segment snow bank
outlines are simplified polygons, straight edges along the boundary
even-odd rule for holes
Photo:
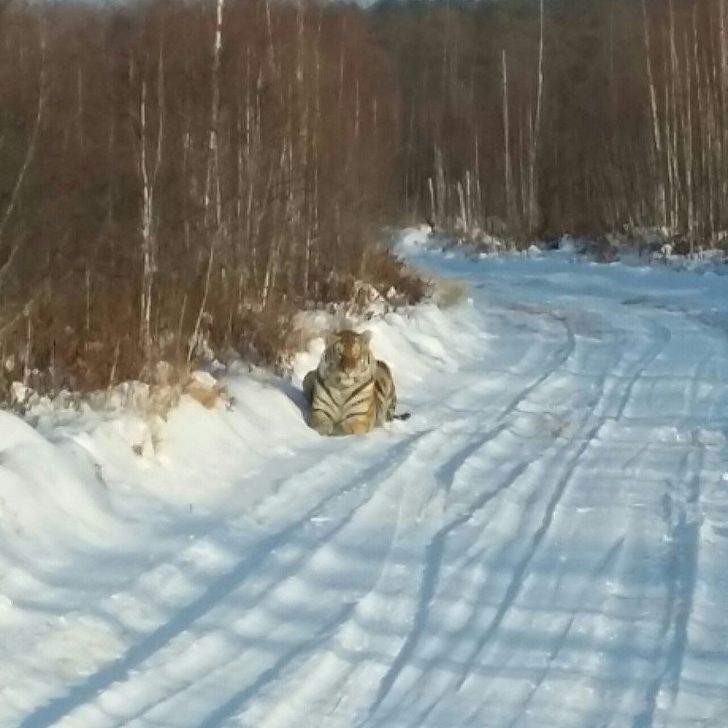
[[[400,409],[414,415],[363,437],[321,438],[304,424],[300,379],[317,363],[323,344],[316,332],[337,323],[321,312],[304,321],[306,348],[294,359],[292,383],[239,364],[223,380],[232,402],[205,407],[186,394],[165,420],[131,409],[38,412],[36,429],[9,413],[0,414],[0,726],[87,728],[219,726],[369,728],[489,726],[700,725],[722,728],[728,711],[727,521],[728,293],[723,278],[656,266],[597,265],[563,252],[476,258],[433,250],[423,229],[406,232],[408,260],[440,277],[454,277],[469,291],[446,310],[430,304],[374,316],[360,327],[372,330],[375,354],[389,362],[399,389]]]
[[[432,227],[427,224],[420,224],[422,225],[406,228],[396,235],[393,251],[399,255],[406,256],[428,247],[431,242]]]
[[[335,324],[329,315],[318,313],[307,349],[294,359],[292,383],[238,363],[222,380],[231,401],[208,409],[186,394],[164,419],[144,415],[143,408],[123,407],[104,409],[54,407],[45,400],[29,412],[36,429],[14,414],[0,411],[0,658],[4,666],[0,687],[0,725],[13,725],[103,663],[116,659],[142,632],[155,629],[168,609],[183,606],[198,595],[203,585],[231,563],[228,547],[240,555],[268,523],[283,523],[299,505],[315,498],[320,484],[295,481],[302,464],[401,435],[403,423],[396,422],[368,438],[323,439],[305,425],[300,384],[306,372],[317,365],[324,341],[314,334]],[[411,397],[423,381],[442,371],[454,371],[458,365],[452,347],[475,328],[473,308],[465,300],[446,314],[433,304],[375,317],[363,327],[372,331],[374,352],[389,362],[399,390],[400,410],[412,409]],[[84,728],[96,723],[79,719]]]

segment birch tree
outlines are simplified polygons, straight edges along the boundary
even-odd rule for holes
[[[162,36],[158,53],[156,94],[157,110],[156,138],[152,144],[149,115],[148,82],[146,69],[142,68],[141,87],[139,101],[139,142],[138,161],[142,188],[141,225],[142,284],[140,302],[140,340],[146,368],[151,366],[153,355],[152,306],[155,274],[157,270],[157,228],[156,187],[162,162],[165,108],[164,93],[164,41]]]

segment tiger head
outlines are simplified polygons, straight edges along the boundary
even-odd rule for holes
[[[327,366],[327,375],[336,376],[342,381],[356,381],[372,373],[375,361],[370,349],[371,332],[358,333],[351,330],[341,330],[343,331],[329,333],[326,337],[326,350],[324,355]]]

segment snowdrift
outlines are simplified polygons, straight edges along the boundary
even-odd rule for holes
[[[375,353],[390,363],[408,419],[362,437],[321,438],[305,426],[299,387],[302,376],[317,363],[323,343],[315,338],[295,362],[292,383],[240,365],[224,380],[233,405],[207,409],[188,396],[161,422],[129,411],[39,410],[35,429],[14,415],[0,412],[0,726],[138,727],[251,726],[258,728],[456,728],[460,726],[639,726],[723,728],[728,722],[728,441],[728,292],[721,276],[645,266],[593,265],[563,251],[473,258],[433,248],[426,229],[411,229],[397,243],[410,261],[440,278],[457,280],[444,308],[431,304],[375,316],[369,321]]]

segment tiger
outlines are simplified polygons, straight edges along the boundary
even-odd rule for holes
[[[310,408],[307,424],[322,435],[338,435],[363,434],[394,419],[397,402],[395,387],[391,372],[387,364],[375,358],[370,349],[371,332],[358,333],[348,329],[326,335],[326,347],[318,367],[305,375],[303,382],[303,389]]]

